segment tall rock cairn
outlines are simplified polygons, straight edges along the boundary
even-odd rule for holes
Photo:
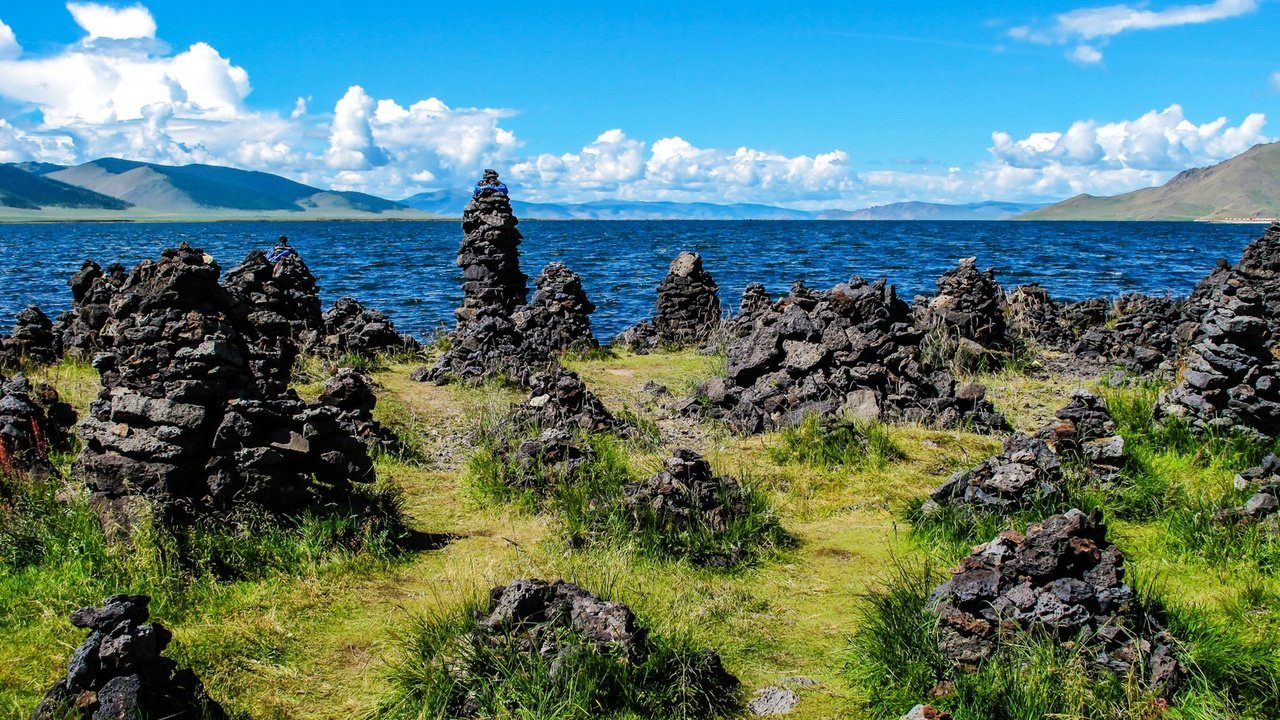
[[[527,277],[520,269],[518,248],[523,238],[517,227],[518,219],[514,216],[506,189],[495,170],[485,170],[483,178],[476,187],[473,199],[464,210],[462,224],[464,239],[459,250],[456,264],[464,271],[464,298],[462,306],[455,311],[458,332],[462,332],[483,313],[495,312],[508,316],[525,303],[528,295]]]
[[[670,266],[668,275],[658,285],[657,313],[654,320],[654,327],[660,341],[677,345],[694,344],[706,339],[716,328],[721,318],[721,307],[718,295],[718,286],[703,266],[700,254],[686,251],[677,256]]]

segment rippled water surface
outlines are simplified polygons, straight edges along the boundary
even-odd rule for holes
[[[561,260],[578,272],[598,309],[592,320],[597,334],[604,339],[652,312],[656,287],[672,258],[682,250],[699,251],[721,288],[722,303],[734,309],[745,284],[762,281],[773,295],[784,293],[795,279],[821,289],[859,274],[869,279],[887,276],[904,298],[935,291],[934,280],[960,258],[975,254],[981,267],[993,266],[1002,285],[1041,282],[1055,298],[1072,299],[1136,292],[1185,295],[1221,256],[1235,261],[1246,244],[1262,233],[1259,226],[1187,223],[855,222],[700,221],[592,222],[529,222],[523,222],[522,267],[532,278],[545,263]],[[456,222],[380,223],[284,223],[0,225],[0,328],[7,329],[18,309],[35,302],[53,316],[71,304],[66,279],[87,259],[132,265],[182,241],[206,249],[227,269],[255,248],[269,248],[276,236],[287,233],[320,281],[325,303],[347,294],[389,313],[401,329],[421,335],[452,321],[451,310],[461,300],[461,273],[453,264],[462,232]]]

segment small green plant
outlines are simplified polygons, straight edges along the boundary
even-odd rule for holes
[[[64,501],[57,496],[66,488],[61,476],[50,473],[12,473],[0,471],[0,569],[12,572],[43,564],[47,559],[77,555],[100,555],[104,550],[104,538],[99,528],[97,519],[84,501],[78,497]]]
[[[817,415],[808,415],[800,423],[781,429],[776,440],[766,448],[772,462],[780,464],[806,465],[828,469],[840,468],[879,469],[906,456],[895,443],[884,426],[876,422],[843,420],[825,421]]]
[[[404,719],[470,717],[508,717],[532,720],[562,720],[641,717],[661,719],[722,717],[739,706],[738,692],[726,691],[717,673],[708,671],[708,655],[686,639],[651,632],[647,636],[647,651],[638,663],[597,648],[587,639],[563,630],[554,640],[561,651],[546,657],[519,634],[498,635],[475,633],[480,605],[474,601],[463,606],[417,619],[400,640],[402,655],[390,673],[391,689],[369,718]]]

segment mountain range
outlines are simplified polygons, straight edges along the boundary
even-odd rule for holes
[[[1018,217],[1027,220],[1162,220],[1235,221],[1280,217],[1280,143],[1258,144],[1240,155],[1210,167],[1189,169],[1178,174],[1161,187],[1143,189],[1117,196],[1101,197],[1083,194]]]

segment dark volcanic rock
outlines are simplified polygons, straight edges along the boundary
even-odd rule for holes
[[[11,335],[7,337],[0,336],[0,366],[18,367],[23,361],[43,365],[55,363],[61,355],[60,343],[54,332],[53,324],[46,314],[37,307],[31,306],[24,309],[17,314]]]
[[[262,250],[254,250],[238,265],[229,270],[222,280],[222,285],[248,312],[245,338],[249,348],[251,370],[267,384],[265,391],[279,393],[287,387],[302,341],[321,332],[324,324],[316,280],[297,251],[291,252],[273,264]]]
[[[1054,302],[1047,291],[1038,284],[1019,285],[1005,295],[1009,332],[1024,338],[1031,340],[1050,348],[1061,348],[1071,336],[1058,304]]]
[[[970,341],[986,352],[1006,351],[1010,346],[1004,310],[1004,292],[995,280],[994,269],[983,272],[977,269],[975,257],[962,259],[956,268],[945,273],[937,282],[940,293],[926,302],[922,314],[922,323],[927,330],[939,332],[945,337],[962,342]]]
[[[383,448],[394,452],[402,449],[398,436],[374,419],[373,411],[378,403],[374,380],[364,373],[351,368],[341,368],[325,382],[318,398],[319,403],[337,408],[342,414],[341,420],[351,433],[369,443],[375,443]]]
[[[64,449],[69,445],[76,416],[75,410],[60,400],[56,390],[45,384],[33,386],[24,375],[18,374],[8,380],[0,376],[0,473],[10,472],[17,473],[35,469],[52,470],[49,455],[51,450]]]
[[[1095,326],[1086,331],[1071,349],[1071,354],[1087,360],[1116,364],[1136,373],[1150,373],[1159,370],[1168,370],[1176,352],[1176,341],[1182,314],[1182,304],[1171,298],[1132,294],[1120,297],[1114,304],[1110,317],[1114,322],[1114,328]]]
[[[102,608],[82,608],[71,615],[71,623],[90,632],[85,641],[71,656],[66,675],[50,689],[32,715],[32,720],[63,720],[69,718],[83,718],[87,720],[125,720],[135,718],[166,718],[176,720],[218,720],[227,717],[221,707],[208,696],[201,682],[190,670],[180,669],[174,661],[162,655],[172,636],[162,625],[148,622],[148,596],[115,595],[108,598]]]
[[[1061,493],[1063,480],[1060,463],[1057,456],[1043,440],[1019,434],[1006,439],[1001,453],[969,470],[957,473],[931,494],[931,500],[937,504],[975,507],[1000,511],[1017,509],[1036,501],[1052,497]]]
[[[724,419],[734,431],[749,434],[796,424],[808,414],[833,415],[842,412],[865,418],[914,421],[947,428],[965,425],[981,430],[1004,430],[1008,425],[985,399],[982,388],[975,386],[960,394],[950,373],[925,366],[919,348],[924,332],[914,324],[910,307],[883,281],[871,284],[859,278],[819,294],[797,283],[788,296],[756,314],[749,332],[728,341],[728,377],[713,379],[699,387],[699,402],[687,404],[688,409]]]
[[[323,313],[323,331],[307,338],[306,348],[309,352],[335,357],[350,354],[367,357],[383,354],[420,350],[420,344],[410,336],[398,333],[389,317],[381,311],[366,308],[353,298],[344,297],[338,299],[331,308]]]
[[[110,302],[126,278],[125,268],[118,264],[110,265],[105,274],[97,263],[87,260],[68,282],[71,289],[73,302],[72,309],[59,315],[55,324],[55,331],[59,337],[60,345],[64,353],[87,358],[103,349],[101,337],[111,316]]]
[[[583,467],[596,459],[595,452],[590,443],[563,429],[550,428],[542,431],[538,437],[524,440],[518,444],[510,443],[500,445],[495,451],[499,458],[505,461],[502,465],[502,481],[512,487],[535,490],[542,494],[552,486],[572,482]]]
[[[74,468],[88,482],[94,503],[109,526],[130,527],[136,498],[149,499],[165,523],[188,523],[192,517],[251,504],[293,517],[307,509],[350,500],[351,483],[372,480],[372,463],[363,442],[355,436],[338,408],[304,402],[291,393],[263,394],[269,384],[255,374],[246,334],[252,327],[244,308],[218,281],[219,268],[209,256],[185,245],[164,252],[159,262],[146,261],[134,268],[112,302],[112,316],[102,343],[107,350],[94,358],[102,374],[103,389],[80,427],[84,446]]]
[[[1254,491],[1252,495],[1242,506],[1219,514],[1218,521],[1234,521],[1244,523],[1258,521],[1275,516],[1280,510],[1280,458],[1275,455],[1268,455],[1260,466],[1249,469],[1238,475],[1235,481],[1237,489]]]
[[[547,372],[532,376],[529,381],[531,390],[528,398],[513,409],[513,419],[517,426],[526,427],[551,428],[570,431],[605,432],[620,429],[622,424],[587,387],[585,383],[572,371],[557,367]]]
[[[1003,639],[1017,633],[1043,634],[1064,642],[1082,640],[1092,651],[1095,665],[1120,673],[1135,671],[1163,696],[1172,693],[1183,674],[1173,654],[1173,641],[1156,620],[1139,606],[1130,587],[1124,583],[1124,555],[1106,540],[1106,529],[1096,512],[1091,516],[1074,509],[1031,526],[1025,536],[1010,531],[977,548],[952,573],[952,578],[934,591],[931,601],[932,612],[939,618],[937,637],[942,654],[962,665],[974,665],[990,657]]]
[[[587,350],[598,347],[598,343],[592,334],[589,317],[596,307],[587,297],[579,276],[562,263],[555,262],[546,266],[535,280],[535,291],[529,304],[514,312],[512,317],[523,346],[538,348],[540,352],[551,353]]]
[[[660,341],[674,345],[687,345],[699,343],[707,338],[719,324],[721,309],[718,297],[718,286],[703,266],[701,255],[691,252],[682,252],[671,264],[667,275],[659,284],[657,291],[657,310],[653,324]]]
[[[485,311],[495,311],[508,317],[524,304],[528,295],[527,276],[521,272],[518,248],[522,240],[508,195],[493,189],[482,189],[464,209],[462,223],[464,238],[458,253],[456,265],[463,270],[464,303],[455,312],[459,333]]]
[[[1113,478],[1123,468],[1125,440],[1117,433],[1116,423],[1100,397],[1082,390],[1073,391],[1071,402],[1056,413],[1057,420],[1040,429],[1038,435],[1049,444],[1060,457],[1072,459],[1085,465],[1096,478],[1103,479]]]
[[[1186,360],[1182,381],[1163,396],[1157,406],[1157,416],[1183,419],[1196,431],[1246,432],[1260,438],[1273,439],[1280,435],[1280,366],[1269,345],[1265,299],[1259,291],[1239,277],[1232,277],[1213,298],[1210,309],[1203,318],[1190,354]]]

